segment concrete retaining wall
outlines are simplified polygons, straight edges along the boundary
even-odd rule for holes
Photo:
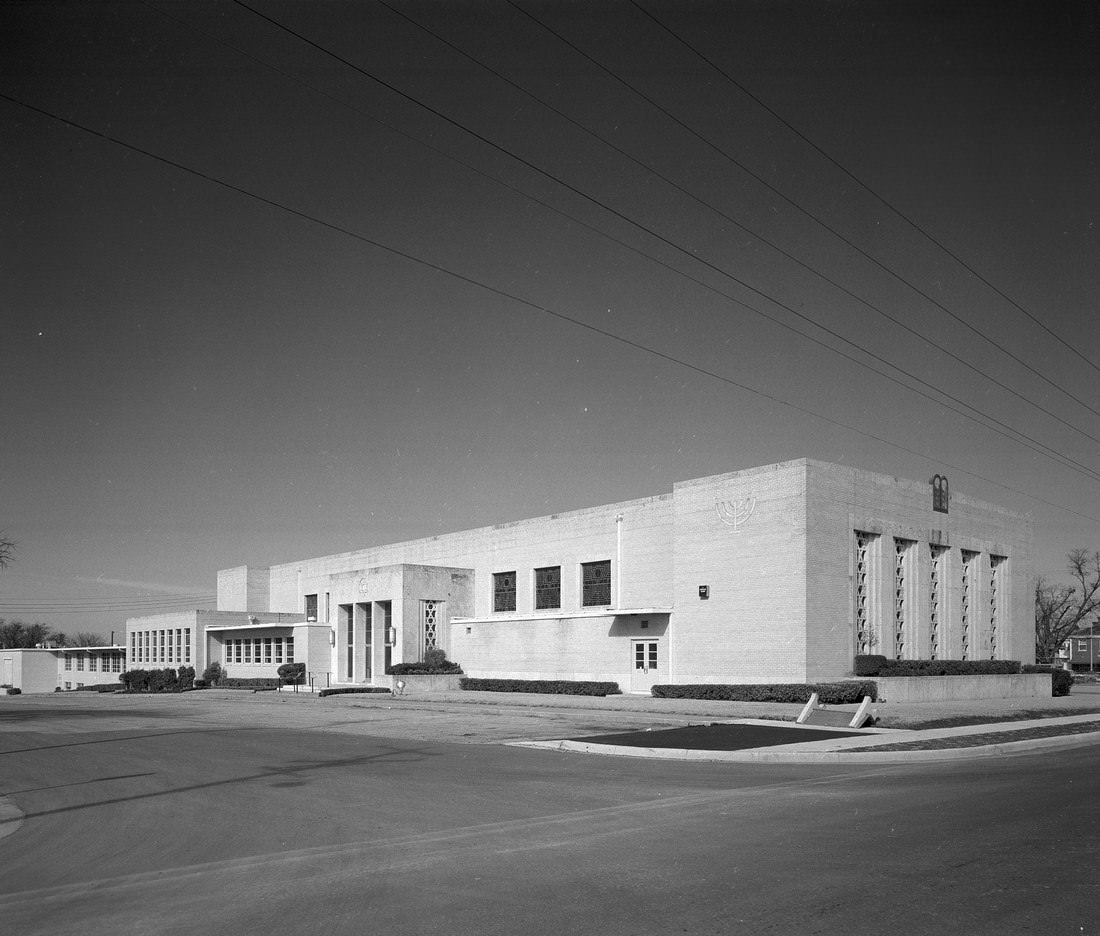
[[[1051,697],[1051,675],[1047,673],[1029,674],[962,676],[883,677],[873,677],[878,686],[879,701],[910,703],[989,699]]]

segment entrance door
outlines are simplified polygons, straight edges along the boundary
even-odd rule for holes
[[[654,685],[660,681],[659,641],[652,639],[633,639],[632,647],[631,692],[649,692]]]

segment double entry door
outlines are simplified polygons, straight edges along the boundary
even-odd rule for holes
[[[661,660],[660,641],[654,638],[631,639],[632,662],[630,692],[647,692],[662,679],[663,661]]]

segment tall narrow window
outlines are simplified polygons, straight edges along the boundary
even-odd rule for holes
[[[341,623],[345,632],[345,675],[347,680],[351,681],[354,676],[354,628],[353,605],[339,605]],[[288,654],[288,663],[291,661]]]
[[[285,643],[286,663],[294,663],[294,641],[293,637],[287,637]]]
[[[907,618],[909,610],[908,605],[909,573],[910,559],[914,543],[909,540],[895,539],[894,615],[894,655],[896,659],[902,659],[906,649]]]
[[[535,606],[536,610],[557,609],[561,607],[561,570],[560,566],[535,569],[535,593],[536,597]]]
[[[493,578],[493,608],[494,612],[514,612],[516,608],[516,571],[494,573]]]
[[[191,660],[191,628],[184,628],[184,662],[190,664]]]
[[[878,538],[876,534],[855,530],[855,577],[854,586],[856,646],[858,655],[869,654],[874,652],[878,645],[873,598],[874,543]]]
[[[305,616],[307,622],[316,622],[318,618],[318,594],[307,594],[305,597]]]
[[[960,617],[961,639],[961,659],[968,660],[972,658],[971,653],[974,608],[973,603],[974,594],[973,579],[978,563],[975,561],[979,553],[967,550],[961,550],[961,613]]]
[[[990,555],[989,621],[990,659],[997,659],[999,651],[999,630],[998,626],[1001,613],[1000,608],[1003,572],[1005,556]]]
[[[421,605],[422,628],[423,650],[435,649],[439,647],[439,616],[440,602],[435,600],[422,600]]]
[[[936,544],[930,544],[930,580],[929,603],[929,659],[935,660],[939,658],[940,650],[942,615],[942,573],[943,557],[947,548]]]
[[[582,564],[582,607],[610,606],[612,600],[611,595],[611,564],[610,560]]]
[[[276,637],[274,640],[274,662],[277,664],[283,664],[283,637]]]

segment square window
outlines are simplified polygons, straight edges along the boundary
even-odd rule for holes
[[[611,605],[611,581],[610,577],[611,565],[610,560],[582,564],[582,607],[607,606]]]
[[[554,566],[535,569],[535,610],[552,609],[557,609],[561,607],[561,566]]]
[[[494,573],[493,578],[494,589],[493,596],[493,612],[514,612],[516,608],[516,571]]]

